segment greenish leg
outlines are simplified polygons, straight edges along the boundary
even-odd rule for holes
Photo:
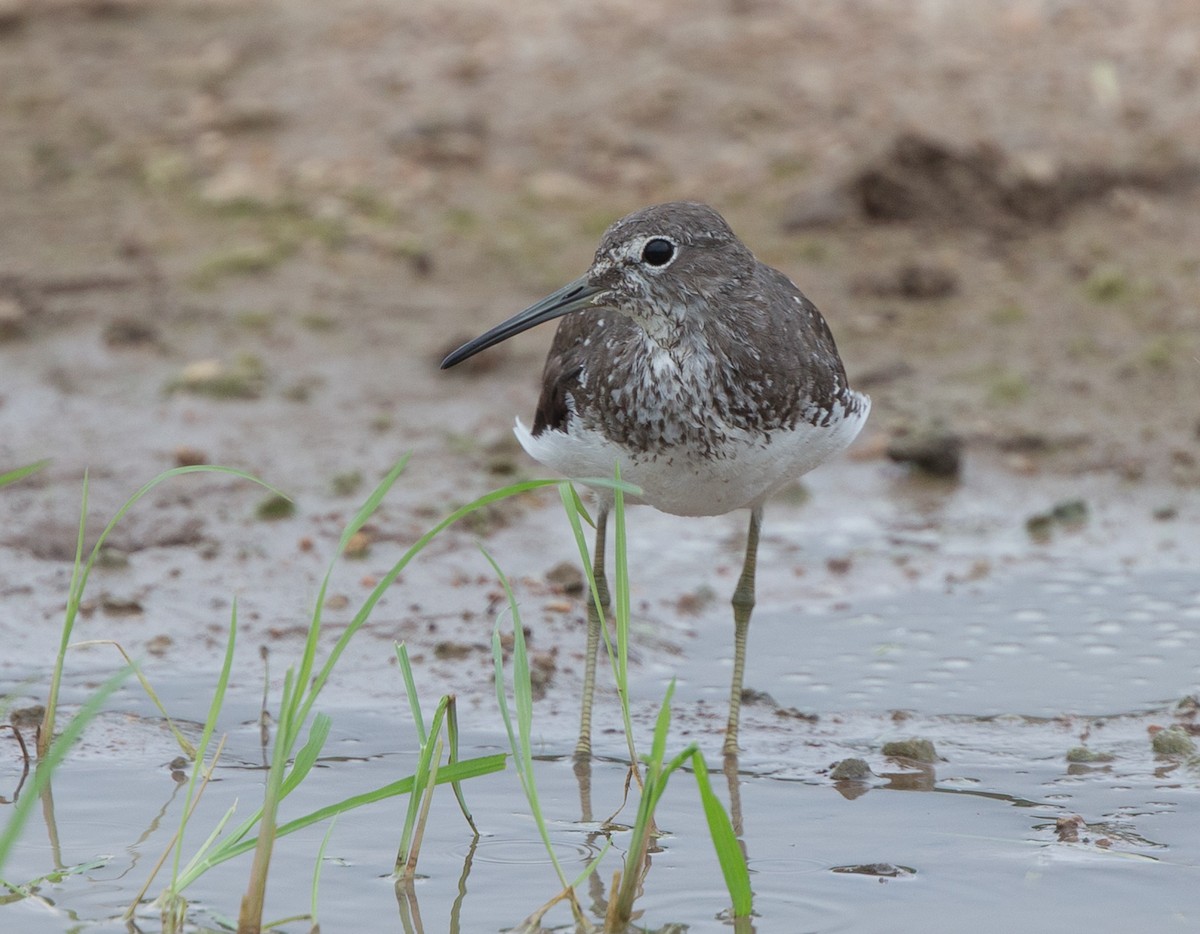
[[[755,577],[757,553],[762,517],[762,506],[752,507],[743,569],[732,599],[735,628],[735,655],[729,707],[729,716],[723,750],[725,756],[736,756],[738,751],[738,727],[743,688],[746,646],[750,618],[755,602]]]
[[[593,599],[588,599],[588,627],[581,715],[580,732],[574,754],[577,760],[591,758],[591,725],[597,661],[601,635],[601,627],[610,607],[610,598],[605,571],[606,528],[608,505],[601,502],[596,518],[593,572],[602,612],[598,612]]]

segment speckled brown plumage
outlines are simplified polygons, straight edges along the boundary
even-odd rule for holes
[[[714,209],[690,201],[649,207],[617,221],[605,232],[588,273],[450,354],[442,364],[447,367],[539,323],[562,317],[543,371],[543,386],[531,432],[517,420],[517,439],[533,457],[572,478],[612,477],[615,468],[640,490],[635,499],[676,515],[715,515],[746,506],[751,515],[745,561],[734,596],[735,644],[725,754],[735,756],[748,627],[753,604],[756,557],[764,501],[778,488],[840,452],[854,439],[869,413],[870,399],[850,389],[830,328],[812,303],[780,272],[758,261]],[[590,756],[592,698],[602,607],[590,606],[578,757]],[[603,603],[606,516],[614,493],[596,483],[599,495],[594,575]]]
[[[825,425],[840,409],[858,410],[858,396],[848,388],[845,372],[829,327],[815,307],[784,274],[758,262],[750,273],[721,297],[734,310],[726,317],[714,317],[704,323],[705,341],[712,356],[708,384],[686,389],[696,394],[686,409],[664,404],[664,387],[642,381],[645,366],[641,328],[631,319],[615,311],[564,317],[559,325],[544,367],[541,393],[532,429],[535,437],[548,430],[566,431],[571,417],[639,452],[658,453],[677,444],[717,456],[727,427],[742,428],[769,441],[772,431],[793,429],[799,420]],[[677,355],[693,351],[684,345],[665,352]]]

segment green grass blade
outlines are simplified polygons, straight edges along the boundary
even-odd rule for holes
[[[390,490],[405,469],[411,457],[411,453],[406,453],[388,473],[367,498],[343,531],[338,544],[338,554],[344,552],[354,535],[356,535],[375,513]]]
[[[628,709],[628,653],[631,605],[628,571],[628,561],[624,498],[622,489],[614,489],[615,549],[615,612],[618,648],[616,677],[618,689],[622,694],[624,709]],[[620,477],[619,466],[615,466],[615,475],[618,482]]]
[[[613,914],[620,922],[627,923],[632,917],[633,903],[638,893],[647,864],[646,859],[650,838],[653,832],[655,809],[666,788],[669,777],[689,758],[696,747],[692,745],[664,765],[665,752],[670,723],[670,705],[676,685],[672,680],[661,705],[657,719],[650,753],[646,760],[646,770],[636,817],[626,858],[626,864],[619,888],[613,896],[615,903]]]
[[[342,531],[335,554],[330,560],[319,587],[298,671],[297,684],[309,686],[312,671],[314,667],[324,607],[329,584],[336,565],[352,538],[378,509],[387,494],[407,466],[410,456],[406,453],[375,488]],[[290,749],[296,741],[298,732],[306,721],[317,696],[324,685],[329,672],[325,672],[326,677],[311,685],[300,711],[294,710],[292,720],[296,732],[284,736],[285,747]],[[301,703],[299,692],[295,703]]]
[[[362,793],[324,807],[281,825],[279,829],[280,837],[338,814],[372,803],[412,792],[414,785],[413,777],[409,776],[368,792]],[[504,770],[507,756],[501,752],[450,764],[443,765],[439,770],[436,781],[438,785],[468,780]]]
[[[196,760],[196,748],[179,730],[150,681],[143,672],[140,665],[134,660],[120,643],[111,639],[94,639],[72,642],[67,649],[101,646],[110,646],[116,649],[135,676],[147,697],[160,713],[168,730],[172,735],[184,756],[190,760]]]
[[[560,493],[568,489],[570,496],[570,501],[569,505],[564,499],[564,504],[569,513],[573,511],[576,514],[594,530],[596,528],[595,523],[583,502],[574,484],[568,481],[560,485]],[[584,555],[586,560],[586,547],[584,547]],[[578,538],[582,542],[582,534]],[[589,563],[585,560],[585,564]]]
[[[179,880],[192,880],[200,874],[195,871],[197,866],[208,857],[209,853],[214,851],[218,840],[226,825],[236,812],[237,804],[236,799],[219,820],[192,858],[176,876],[167,894],[174,895],[182,892],[188,883]]]
[[[402,676],[413,722],[417,732],[418,744],[424,746],[427,740],[427,733],[412,670],[407,648],[404,643],[395,643],[395,650],[398,663]]]
[[[494,681],[500,711],[512,754],[515,768],[523,787],[525,782],[524,772],[525,764],[524,759],[520,752],[520,745],[512,722],[510,710],[505,690],[506,681],[503,664],[503,649],[498,620],[493,632],[492,646],[495,672]]]
[[[184,812],[181,816],[179,828],[172,835],[159,859],[152,865],[145,881],[133,897],[122,916],[127,924],[132,920],[144,897],[162,867],[173,854],[178,858],[179,848],[178,843],[182,838],[187,825],[201,797],[211,781],[224,746],[224,739],[222,739],[202,777],[198,791],[188,799]],[[173,886],[178,874],[177,858],[172,868],[171,882],[158,899],[158,904],[164,908],[164,934],[168,934],[182,925],[182,918],[186,911],[185,902]],[[178,923],[168,923],[166,918],[179,918]],[[233,810],[219,823],[222,828]],[[167,906],[178,906],[181,910],[177,912]],[[210,839],[216,839],[214,834]]]
[[[440,749],[440,729],[448,699],[444,696],[435,710],[428,741],[421,744],[416,770],[413,775],[413,791],[409,799],[406,816],[396,860],[397,870],[409,861],[409,854],[425,791],[436,774],[436,764],[433,757],[436,749]],[[434,737],[438,739],[437,745],[433,741]]]
[[[319,713],[314,717],[307,742],[294,757],[292,766],[281,784],[280,799],[287,797],[306,777],[316,762],[331,730],[332,720],[327,714]]]
[[[70,642],[89,568],[85,569],[83,557],[89,489],[89,472],[85,469],[82,487],[80,519],[77,531],[77,546],[68,593],[67,606],[57,654],[48,692],[48,697],[37,744],[37,752],[39,760],[46,756],[54,735],[59,695],[66,654]]]
[[[727,812],[712,788],[707,767],[700,752],[697,748],[691,755],[696,780],[710,833],[726,885],[732,901],[734,917],[749,917],[752,911],[752,894],[748,869],[744,855]]]
[[[45,747],[53,737],[58,697],[66,651],[69,644],[90,573],[109,535],[128,511],[159,484],[173,477],[196,472],[222,473],[248,480],[286,498],[285,494],[272,485],[238,469],[211,465],[197,465],[173,468],[161,473],[138,489],[117,511],[102,531],[85,562],[83,558],[83,549],[89,486],[88,473],[84,474],[81,514],[77,542],[77,551],[70,585],[59,650],[51,680],[39,747],[39,757],[45,754]]]
[[[600,628],[617,689],[627,746],[635,777],[640,783],[641,779],[637,764],[639,760],[632,725],[629,696],[628,669],[629,636],[631,624],[631,608],[624,495],[627,491],[640,492],[637,488],[620,480],[619,465],[614,464],[614,479],[606,484],[613,492],[612,514],[614,529],[614,557],[616,646],[609,637],[606,624]],[[582,538],[582,530],[577,533],[577,542]],[[589,567],[585,556],[584,567]],[[599,601],[595,600],[597,607],[599,613]]]
[[[70,749],[80,737],[88,724],[94,719],[110,696],[124,683],[131,672],[126,669],[109,678],[93,692],[57,738],[51,743],[47,752],[38,762],[31,785],[13,806],[0,836],[0,869],[18,839],[31,810],[40,801],[42,793],[48,786],[54,771],[58,768]]]
[[[498,620],[493,635],[493,652],[495,664],[497,697],[513,754],[514,763],[538,830],[551,861],[563,887],[568,888],[567,878],[554,850],[541,806],[533,774],[531,741],[532,725],[532,691],[527,652],[517,603],[508,578],[488,552],[481,547],[482,551],[501,583],[507,598],[513,625],[513,701],[516,708],[517,731],[514,732],[504,687],[503,653]]]
[[[403,794],[411,794],[414,784],[413,776],[409,776],[385,786],[344,799],[282,824],[274,830],[277,839],[342,813]],[[437,777],[437,784],[461,782],[503,770],[506,764],[507,755],[498,753],[442,766]],[[184,888],[209,869],[254,849],[258,842],[257,838],[244,838],[236,840],[223,841],[211,850],[207,857],[185,872],[179,888]]]
[[[459,761],[459,736],[456,698],[451,694],[448,698],[447,711],[447,729],[449,740],[449,754],[448,761],[452,764]],[[476,838],[480,835],[466,802],[461,782],[453,782],[452,787],[461,812]]]
[[[604,618],[605,614],[600,599],[597,582],[594,576],[590,552],[583,532],[581,518],[585,518],[594,529],[594,524],[583,509],[579,496],[573,484],[569,481],[562,481],[559,485],[560,497],[575,539],[594,608],[600,618]],[[601,626],[601,633],[610,658],[614,656],[607,626]]]
[[[172,874],[173,883],[178,877],[184,836],[199,776],[204,766],[204,759],[221,710],[229,682],[236,643],[238,602],[235,596],[232,606],[229,633],[221,670],[201,735],[187,790],[173,859]]]
[[[430,769],[424,793],[419,795],[414,791],[410,796],[410,800],[420,800],[420,810],[411,844],[408,848],[402,868],[397,865],[403,879],[412,880],[415,876],[418,857],[437,779],[443,746],[443,739],[440,733],[435,734],[436,740],[430,762]]]
[[[410,801],[397,858],[397,866],[407,863],[412,832],[417,818],[416,801],[422,794],[429,775],[436,776],[440,758],[431,764],[427,754],[430,747],[431,737],[440,735],[441,723],[445,720],[449,743],[449,763],[459,762],[456,704],[453,695],[444,696],[436,709],[432,728],[427,732],[406,645],[398,642],[395,649],[410,706],[411,715],[418,734],[418,742],[422,753],[414,776],[418,784]],[[461,812],[474,833],[478,837],[478,831],[466,803],[461,783],[453,782],[452,787]]]
[[[648,761],[650,769],[657,771],[661,769],[665,754],[665,748],[669,732],[670,718],[670,705],[675,688],[675,682],[672,678],[660,707],[654,731],[650,756]]]
[[[611,837],[606,837],[602,847],[593,859],[589,861],[585,867],[576,878],[571,881],[570,886],[572,889],[576,888],[584,882],[598,867],[600,863],[611,847],[612,843]]]
[[[317,853],[314,868],[311,892],[310,915],[312,922],[313,931],[319,930],[318,912],[317,910],[319,885],[324,856],[336,823],[336,816],[330,822]]]
[[[260,810],[258,824],[259,831],[246,890],[241,900],[238,919],[238,930],[255,931],[261,930],[266,888],[274,846],[278,839],[277,826],[278,807],[282,799],[289,751],[284,739],[292,734],[292,714],[295,694],[301,691],[295,680],[295,670],[289,668],[285,674],[278,724]]]
[[[560,483],[556,480],[532,480],[513,484],[486,494],[457,509],[430,529],[416,541],[379,581],[368,596],[351,622],[339,637],[325,662],[313,680],[308,695],[298,711],[300,718],[305,718],[348,644],[373,611],[375,606],[411,561],[435,538],[444,530],[466,516],[493,503],[512,496]]]
[[[0,474],[0,487],[7,486],[41,470],[50,463],[49,459],[44,459],[34,463]]]
[[[617,688],[629,756],[635,770],[635,776],[640,783],[640,773],[636,772],[638,759],[629,704],[628,679],[628,635],[630,624],[628,589],[628,564],[625,544],[625,527],[623,493],[628,488],[640,493],[637,487],[618,481],[611,481],[606,485],[614,490],[614,522],[617,545],[616,559],[617,595],[616,616],[618,637],[615,647],[606,624],[601,626],[601,636]],[[562,481],[559,489],[565,512],[574,535],[595,611],[601,619],[605,618],[587,544],[583,532],[579,510],[581,506],[577,492],[570,481]]]

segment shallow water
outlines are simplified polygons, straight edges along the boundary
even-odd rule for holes
[[[772,697],[744,707],[740,770],[731,796],[718,767],[732,645],[728,598],[739,570],[745,515],[686,521],[640,509],[629,512],[634,725],[642,748],[669,681],[677,680],[671,750],[697,741],[727,802],[736,800],[754,881],[757,932],[1080,928],[1191,930],[1200,918],[1197,771],[1152,755],[1148,728],[1172,723],[1174,702],[1200,690],[1197,506],[1177,489],[1125,484],[1112,477],[1019,476],[974,457],[958,485],[925,484],[874,460],[834,464],[767,509],[746,684]],[[352,643],[321,700],[335,724],[322,767],[288,800],[284,819],[410,774],[416,753],[391,645],[407,641],[427,708],[443,691],[457,693],[468,756],[503,748],[487,646],[503,595],[474,543],[477,534],[513,577],[532,649],[554,663],[545,698],[536,704],[537,776],[557,853],[574,877],[605,842],[599,822],[622,807],[627,754],[611,689],[599,692],[594,766],[585,795],[571,766],[583,637],[581,605],[545,582],[548,569],[577,553],[553,492],[506,504],[485,530],[451,529],[408,569]],[[302,502],[295,518],[269,524],[252,518],[262,491],[222,476],[187,476],[162,487],[117,528],[124,561],[96,568],[75,639],[116,638],[139,658],[173,716],[201,719],[219,667],[233,596],[239,603],[239,647],[222,727],[231,739],[194,824],[193,847],[236,799],[243,815],[260,793],[263,757],[255,724],[263,677],[259,648],[269,649],[273,705],[284,669],[298,657],[319,578],[355,500],[329,494],[328,476],[288,473],[282,446],[258,463],[282,472]],[[126,687],[55,780],[53,818],[39,810],[4,872],[16,884],[44,876],[57,866],[86,866],[0,908],[0,929],[26,932],[126,930],[119,918],[177,825],[183,798],[167,767],[177,748],[139,691]],[[558,892],[513,769],[466,786],[483,836],[474,846],[448,792],[436,796],[412,898],[398,903],[390,875],[403,821],[403,800],[339,818],[324,863],[318,908],[324,931],[479,931],[510,929]],[[75,533],[75,477],[53,467],[46,484],[7,488],[8,534],[0,576],[6,619],[0,695],[42,701],[60,625]],[[677,775],[661,804],[662,839],[638,906],[647,929],[724,930],[727,899],[690,776]],[[447,490],[483,492],[471,461],[425,452],[375,517],[371,553],[337,567],[326,611],[326,648],[401,551],[448,511]],[[322,826],[280,842],[272,864],[267,917],[304,913]],[[250,860],[242,857],[209,873],[188,893],[197,924],[215,926],[236,912]],[[67,661],[69,705],[120,665],[111,648],[75,649]],[[1031,541],[1025,517],[1079,495],[1087,499],[1088,522]],[[629,834],[612,831],[612,848],[579,896],[598,918]],[[916,735],[934,742],[940,760],[921,769],[883,758],[882,743]],[[104,520],[133,484],[113,475],[94,477],[95,509]],[[864,757],[878,777],[848,786],[830,781],[828,767],[845,757]],[[1112,763],[1073,767],[1064,758],[1083,738]],[[0,794],[10,797],[21,776],[14,753],[0,762]],[[1078,842],[1060,841],[1055,821],[1080,815]],[[559,905],[545,924],[569,930],[571,914]],[[229,431],[228,417],[211,414],[204,431]],[[331,428],[331,442],[350,444],[351,425]],[[139,911],[142,930],[159,928],[154,909]],[[1165,504],[1175,519],[1151,518]],[[616,819],[633,822],[632,803]]]
[[[225,477],[191,475],[160,487],[118,527],[112,562],[96,569],[74,639],[117,639],[139,660],[175,716],[204,714],[236,596],[242,628],[223,729],[231,745],[194,826],[203,833],[236,797],[244,812],[259,791],[260,648],[269,649],[272,698],[299,648],[327,557],[367,488],[407,451],[411,466],[373,521],[369,554],[338,567],[325,611],[334,635],[403,548],[460,502],[533,469],[508,436],[513,414],[531,415],[548,328],[480,359],[476,372],[436,373],[446,344],[478,332],[585,268],[600,221],[654,199],[701,193],[723,208],[759,254],[794,275],[828,313],[855,384],[871,375],[874,415],[853,457],[824,467],[767,511],[747,683],[774,698],[746,707],[737,793],[758,897],[757,930],[1196,929],[1196,772],[1151,754],[1148,728],[1173,722],[1176,699],[1197,692],[1195,556],[1200,553],[1197,436],[1197,187],[1152,184],[1197,142],[1193,25],[1185,5],[1126,4],[1130,26],[1114,44],[1109,9],[1027,4],[959,17],[946,5],[716,4],[651,45],[645,28],[677,15],[664,5],[599,19],[579,4],[327,4],[0,3],[4,225],[0,225],[0,462],[52,464],[0,496],[0,697],[44,701],[74,554],[82,475],[91,474],[91,534],[155,471],[199,458],[246,468],[297,497],[294,518],[258,521],[263,490]],[[513,577],[535,650],[554,667],[537,715],[540,778],[559,849],[575,871],[598,844],[570,764],[582,650],[581,606],[545,581],[575,547],[550,494],[498,508],[483,529],[451,530],[402,576],[350,648],[321,701],[336,723],[325,763],[288,804],[298,812],[409,772],[414,753],[391,644],[407,641],[427,700],[455,690],[471,752],[495,749],[501,737],[486,646],[503,596],[474,544],[477,534]],[[55,780],[54,811],[40,811],[5,873],[27,881],[61,864],[92,866],[0,908],[0,931],[112,930],[177,821],[182,798],[167,765],[177,751],[149,703],[126,687]],[[403,803],[344,817],[335,828],[320,894],[324,930],[501,930],[530,913],[556,889],[511,770],[467,788],[486,835],[474,849],[447,795],[438,796],[413,903],[398,906],[389,877]],[[729,594],[736,578],[745,516],[688,522],[643,511],[632,513],[635,721],[642,744],[668,681],[678,679],[673,749],[694,739],[716,764],[730,661]],[[903,139],[969,159],[996,153],[977,193],[990,202],[997,167],[1096,189],[1054,228],[971,210],[972,228],[837,220],[798,236],[779,227],[864,171],[904,169],[886,150]],[[686,775],[663,799],[664,838],[642,901],[647,926],[718,930],[725,899]],[[882,459],[888,437],[941,417],[968,442],[959,485],[922,484]],[[602,691],[588,811],[601,818],[619,807],[625,775],[612,691]],[[277,849],[269,915],[302,912],[321,828]],[[265,370],[261,398],[232,400],[176,391],[193,365],[247,359]],[[235,913],[249,860],[214,870],[191,894],[200,923]],[[71,651],[65,704],[76,704],[121,662],[111,647]],[[1082,496],[1089,521],[1031,542],[1025,518]],[[942,759],[925,771],[885,761],[881,743],[916,734],[934,742]],[[952,284],[950,299],[897,294],[886,282],[929,269]],[[880,780],[840,788],[826,770],[848,754],[867,759]],[[22,773],[10,739],[0,733],[0,797],[10,799]],[[200,280],[247,249],[271,267]],[[1064,754],[1085,737],[1111,764],[1071,767]],[[1089,826],[1077,843],[1060,842],[1053,821],[1077,813]],[[612,49],[637,48],[643,67],[611,69]],[[619,832],[597,878],[607,886],[626,840]],[[598,87],[606,135],[633,145],[595,145]],[[131,285],[76,290],[99,273]],[[1153,183],[1108,191],[1129,170]],[[487,128],[462,154],[454,139]],[[431,131],[430,153],[408,146]]]
[[[755,931],[1036,930],[1193,930],[1200,917],[1200,770],[1151,752],[1149,728],[1193,721],[1173,703],[1200,688],[1200,586],[1188,572],[1108,569],[1002,575],[943,593],[921,590],[866,598],[803,614],[773,604],[761,609],[752,627],[751,682],[778,702],[749,705],[736,793],[756,898]],[[389,874],[403,818],[402,799],[339,818],[326,853],[319,906],[322,930],[504,931],[556,894],[557,883],[511,769],[465,786],[483,836],[474,844],[447,791],[436,796],[412,898],[398,902]],[[166,768],[173,746],[143,698],[128,687],[54,782],[54,816],[61,854],[55,858],[43,816],[35,819],[5,874],[15,882],[47,872],[54,864],[99,863],[2,909],[9,931],[125,930],[117,919],[174,827],[183,798]],[[662,838],[638,906],[647,929],[723,930],[727,901],[691,777],[676,775],[660,807]],[[621,735],[600,730],[584,816],[580,785],[569,759],[572,709],[552,696],[535,709],[535,728],[546,731],[536,772],[555,847],[568,875],[577,874],[605,841],[598,821],[621,807],[625,770]],[[334,704],[335,731],[320,768],[286,805],[285,817],[393,780],[412,770],[411,733],[398,696],[390,703]],[[646,649],[633,698],[642,744],[649,736],[647,721],[671,676],[680,672],[671,748],[699,740],[726,801],[716,752],[723,715],[728,630],[700,625],[680,638],[682,657]],[[222,722],[231,735],[223,763],[193,826],[207,829],[236,798],[248,809],[261,780],[255,697],[237,693]],[[316,827],[281,842],[272,868],[268,917],[305,911],[314,857],[325,827]],[[243,858],[209,873],[190,893],[197,919],[210,924],[235,911],[249,861]],[[463,714],[467,756],[503,747],[493,706],[478,703]],[[598,917],[629,834],[617,830],[599,871],[579,892]],[[912,736],[931,739],[940,758],[928,767],[882,757],[881,743]],[[166,689],[171,710],[201,711],[208,682],[178,671]],[[875,774],[864,783],[834,783],[827,768],[848,755],[865,758]],[[1107,763],[1069,765],[1065,753],[1079,744],[1114,757]],[[1076,841],[1065,840],[1055,821],[1081,817]],[[548,927],[570,929],[570,914],[560,906],[545,919]],[[8,756],[0,780],[11,790],[19,773]],[[770,645],[798,643],[803,651],[772,654]],[[156,930],[154,912],[142,910],[141,925]],[[633,819],[630,804],[616,820]]]

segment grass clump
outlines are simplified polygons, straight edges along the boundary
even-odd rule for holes
[[[225,278],[246,276],[264,273],[276,267],[294,253],[296,247],[291,244],[271,243],[232,247],[212,254],[202,261],[192,273],[189,279],[190,285],[197,290],[205,291],[213,289]]]
[[[1158,335],[1148,339],[1142,346],[1140,357],[1144,365],[1152,370],[1161,371],[1169,369],[1179,348],[1177,336]]]
[[[1114,304],[1128,299],[1132,295],[1133,287],[1131,280],[1123,269],[1113,266],[1101,266],[1092,272],[1084,282],[1084,292],[1088,299],[1097,304]]]
[[[433,789],[437,783],[443,746],[442,725],[444,720],[446,728],[446,740],[449,744],[448,762],[451,766],[459,761],[457,713],[455,698],[449,695],[443,696],[435,710],[430,729],[426,729],[406,646],[398,643],[396,654],[404,682],[412,719],[416,729],[420,751],[418,766],[413,778],[413,787],[394,869],[400,880],[409,884],[415,878],[417,859]],[[464,798],[460,782],[454,781],[452,786],[461,811],[474,836],[478,839],[479,833]]]
[[[455,511],[421,537],[377,584],[320,665],[316,658],[322,611],[336,558],[344,553],[402,472],[405,459],[383,479],[344,530],[337,551],[321,584],[301,659],[285,673],[262,803],[230,830],[235,806],[227,811],[192,858],[184,863],[181,842],[199,799],[214,774],[224,740],[210,753],[228,685],[237,637],[237,604],[231,613],[225,657],[198,746],[180,742],[186,758],[193,762],[179,828],[126,915],[130,919],[157,873],[171,859],[171,879],[158,901],[165,931],[179,931],[188,920],[187,888],[212,867],[247,853],[254,854],[239,914],[238,931],[247,934],[263,930],[262,909],[275,842],[284,836],[344,812],[399,795],[411,796],[398,862],[401,877],[411,879],[423,825],[433,787],[449,782],[462,804],[461,781],[504,769],[506,757],[497,753],[463,761],[458,758],[458,732],[453,700],[446,696],[438,706],[430,729],[426,732],[404,652],[400,656],[422,750],[417,772],[371,791],[338,801],[287,822],[278,821],[280,803],[304,782],[316,764],[330,732],[331,719],[313,708],[345,648],[407,564],[449,525],[504,498],[544,486],[553,481],[531,481],[493,492]],[[108,697],[134,669],[131,665],[101,687],[70,721],[60,737],[55,732],[64,663],[89,576],[112,530],[128,511],[160,483],[176,475],[203,471],[224,473],[255,481],[282,497],[282,493],[241,471],[214,466],[188,466],[166,471],[137,491],[117,512],[86,557],[83,545],[88,492],[86,475],[74,571],[69,589],[60,646],[39,733],[37,770],[32,787],[13,810],[0,835],[0,864],[6,858],[42,791],[48,791],[51,774]],[[0,486],[17,481],[42,466],[33,465],[0,475]],[[19,896],[22,886],[5,884]],[[443,750],[448,750],[449,760],[441,762]]]
[[[241,354],[231,364],[215,359],[199,360],[185,366],[178,377],[167,385],[167,393],[185,392],[217,399],[256,399],[261,397],[265,388],[266,378],[266,367],[261,358],[253,354]]]
[[[317,593],[305,643],[299,663],[286,672],[262,806],[218,841],[219,827],[159,900],[167,906],[178,901],[184,889],[210,868],[246,852],[254,851],[249,881],[241,903],[238,926],[239,934],[255,934],[263,928],[262,913],[273,846],[278,838],[341,813],[400,794],[417,796],[418,789],[429,791],[435,784],[459,782],[504,768],[503,755],[484,756],[464,762],[456,761],[456,730],[450,730],[451,761],[439,766],[441,741],[433,752],[423,751],[418,773],[374,790],[342,800],[281,825],[277,820],[279,805],[309,774],[329,734],[331,722],[327,715],[312,710],[345,649],[406,566],[442,531],[463,517],[498,500],[544,485],[547,481],[520,484],[491,493],[455,511],[418,539],[377,583],[318,667],[317,652],[328,588],[336,561],[377,509],[406,466],[407,456],[387,474],[344,529]],[[410,839],[401,847],[407,863]],[[413,717],[422,733],[418,706]],[[308,738],[299,743],[306,728]]]
[[[122,506],[102,531],[86,559],[84,545],[89,488],[89,479],[85,473],[75,556],[59,644],[37,740],[37,765],[32,786],[11,813],[0,838],[0,866],[14,845],[31,807],[49,787],[52,774],[88,723],[100,710],[103,704],[135,669],[132,663],[104,683],[71,719],[61,735],[56,736],[58,704],[67,652],[73,645],[71,639],[83,600],[83,595],[91,572],[103,551],[110,534],[124,515],[160,483],[179,475],[198,472],[220,472],[260,483],[256,478],[236,469],[210,466],[187,466],[165,471],[136,491]],[[0,488],[28,476],[44,466],[44,461],[0,475]]]
[[[1026,520],[1026,530],[1031,539],[1040,543],[1046,543],[1057,530],[1078,531],[1087,524],[1089,517],[1089,509],[1086,501],[1082,499],[1067,499],[1059,502],[1046,511],[1029,516]]]
[[[335,474],[330,481],[330,488],[335,496],[347,496],[358,492],[364,481],[362,473],[356,470]]]
[[[1013,300],[994,308],[989,317],[992,323],[998,326],[1010,326],[1020,324],[1026,321],[1029,316],[1028,311],[1021,305]]]
[[[260,501],[255,509],[255,515],[259,520],[272,521],[294,517],[296,510],[296,505],[291,499],[281,494],[273,494]]]
[[[667,762],[665,755],[670,719],[670,703],[675,687],[673,680],[660,707],[649,756],[645,760],[646,772],[625,868],[619,879],[616,896],[610,900],[605,921],[605,932],[623,932],[633,917],[633,905],[642,887],[649,868],[649,847],[654,825],[654,812],[672,774],[688,763],[692,765],[709,831],[732,903],[732,915],[735,919],[748,918],[752,910],[752,893],[747,865],[728,814],[713,790],[702,754],[694,742]]]
[[[555,484],[579,542],[593,600],[598,602],[597,582],[592,579],[581,525],[590,520],[571,484],[560,481],[524,481],[484,495],[440,520],[410,546],[376,584],[330,648],[322,648],[322,615],[334,566],[349,550],[406,466],[403,460],[380,482],[346,526],[315,595],[311,619],[300,656],[284,674],[260,802],[241,816],[236,803],[222,814],[190,857],[184,853],[184,838],[221,759],[224,743],[219,728],[240,633],[236,600],[230,613],[224,656],[198,742],[193,747],[180,737],[180,772],[188,773],[178,826],[126,913],[130,920],[157,876],[165,870],[170,878],[156,901],[164,931],[176,932],[191,924],[187,890],[209,870],[239,856],[251,855],[236,925],[240,934],[253,934],[283,922],[264,922],[263,912],[270,870],[280,839],[320,822],[328,822],[313,875],[309,918],[315,922],[321,861],[337,815],[405,794],[408,800],[393,869],[402,920],[417,909],[412,887],[435,787],[450,784],[472,835],[478,833],[463,794],[462,782],[504,769],[507,756],[496,754],[460,759],[456,704],[451,696],[442,697],[428,722],[417,694],[406,646],[395,646],[419,751],[412,774],[284,821],[281,804],[314,773],[330,735],[332,719],[315,707],[346,647],[408,564],[446,528],[514,496]],[[729,891],[734,920],[749,918],[752,898],[745,861],[727,813],[712,788],[704,761],[694,744],[667,758],[673,683],[660,707],[649,754],[639,759],[634,742],[628,692],[629,584],[623,500],[627,486],[618,479],[606,483],[614,490],[616,537],[615,591],[616,637],[604,636],[620,698],[633,778],[640,784],[638,811],[622,871],[614,885],[604,930],[625,931],[650,866],[648,855],[657,832],[654,815],[671,776],[681,769],[693,771],[707,823]],[[191,465],[164,472],[134,494],[107,525],[90,553],[85,553],[82,518],[58,657],[42,722],[38,770],[0,835],[0,865],[8,854],[56,768],[93,716],[130,673],[138,674],[151,698],[155,694],[132,663],[101,687],[55,738],[56,715],[63,665],[90,572],[117,522],[158,484],[179,474],[202,471],[227,473],[257,482],[281,497],[279,491],[235,469]],[[506,697],[500,624],[492,634],[497,692],[517,774],[562,887],[560,894],[526,921],[521,930],[536,930],[545,911],[562,900],[569,903],[579,929],[594,930],[574,892],[610,851],[611,840],[577,877],[569,878],[553,850],[534,780],[533,676],[515,597],[499,566],[489,558],[504,587],[512,617],[512,703]],[[0,475],[0,487],[29,475],[39,464]],[[25,885],[5,883],[14,895],[33,890],[36,881]],[[90,871],[90,866],[57,868],[59,874]],[[85,476],[82,515],[87,513],[88,482]]]
[[[987,388],[988,397],[991,402],[998,404],[1014,404],[1022,401],[1029,396],[1031,389],[1029,381],[1023,374],[1009,370],[999,370],[992,375]]]
[[[628,565],[623,498],[626,491],[638,492],[620,481],[619,472],[613,481],[587,481],[589,485],[607,486],[613,490],[615,535],[615,640],[609,637],[607,625],[601,628],[616,684],[631,762],[631,774],[641,788],[637,813],[623,871],[617,875],[604,922],[604,932],[624,932],[633,916],[633,907],[649,869],[650,842],[657,834],[654,814],[672,773],[688,765],[692,767],[709,831],[732,903],[733,919],[748,919],[753,906],[747,865],[730,818],[712,788],[707,767],[696,744],[691,744],[673,758],[666,760],[673,681],[660,706],[649,755],[641,760],[636,754],[629,704],[628,661],[630,611]],[[574,891],[596,869],[610,846],[611,840],[575,880],[568,880],[551,843],[533,775],[531,670],[519,610],[511,585],[493,558],[484,552],[503,586],[512,620],[513,712],[506,697],[503,661],[504,644],[498,623],[492,637],[497,697],[511,746],[514,765],[539,832],[562,887],[559,894],[518,926],[519,931],[540,931],[542,918],[556,903],[567,901],[579,928],[591,931]],[[573,486],[568,482],[559,483],[560,496],[577,541],[592,600],[599,609],[601,603],[582,530],[582,522],[591,522]]]

